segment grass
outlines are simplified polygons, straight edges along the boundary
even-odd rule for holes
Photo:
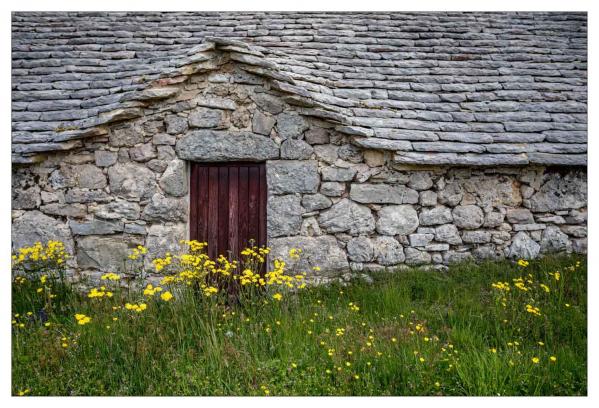
[[[586,260],[581,257],[567,256],[539,259],[524,267],[506,261],[452,266],[447,273],[417,270],[374,275],[374,281],[303,289],[297,293],[285,293],[281,302],[269,297],[240,306],[224,307],[215,297],[199,299],[190,292],[174,292],[175,298],[165,303],[157,295],[147,300],[147,309],[140,313],[116,308],[132,295],[117,289],[111,299],[88,299],[65,288],[54,290],[59,295],[51,312],[40,312],[34,282],[13,284],[13,312],[12,359],[12,394],[50,395],[587,395]],[[91,322],[80,326],[73,317],[76,312],[91,316]],[[510,291],[492,287],[494,282],[508,282]],[[540,308],[540,315],[527,311],[526,304]],[[523,277],[522,289],[517,288],[513,279]]]

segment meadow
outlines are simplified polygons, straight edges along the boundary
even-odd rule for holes
[[[82,289],[64,276],[68,255],[59,241],[21,249],[13,255],[12,303],[12,394],[19,395],[259,395],[587,395],[587,260],[580,256],[554,256],[532,261],[456,264],[444,272],[416,269],[373,274],[371,280],[311,287],[307,274],[278,261],[266,274],[260,274],[269,248],[246,249],[244,259],[238,263],[221,258],[210,261],[201,242],[186,241],[187,253],[148,260],[144,246],[132,251],[125,271],[106,274]],[[167,276],[160,281],[152,280],[153,271]],[[299,249],[291,257],[302,257]]]

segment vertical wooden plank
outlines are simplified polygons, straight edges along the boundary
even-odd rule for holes
[[[239,180],[238,213],[238,242],[240,250],[243,250],[248,244],[248,194],[248,166],[239,166]]]
[[[195,239],[201,242],[208,242],[208,215],[209,193],[209,180],[208,167],[202,166],[198,164],[198,182],[197,186],[199,191],[198,198],[197,227],[197,235]]]
[[[257,165],[252,165],[249,169],[249,186],[248,209],[249,216],[248,217],[249,226],[248,230],[248,238],[254,240],[254,244],[257,245],[259,240],[259,169]]]
[[[190,174],[190,193],[189,198],[190,202],[189,215],[189,239],[196,239],[198,232],[198,189],[198,167],[196,163],[191,163]]]
[[[238,198],[239,172],[239,166],[231,166],[229,169],[229,186],[228,190],[229,194],[228,221],[228,247],[232,253],[233,259],[238,259],[239,251],[238,212],[239,205]]]
[[[266,184],[266,168],[264,163],[259,164],[259,246],[265,246],[267,242],[266,235],[266,225],[267,221],[266,214],[266,201],[267,197]]]
[[[219,208],[218,204],[219,194],[219,184],[218,180],[219,176],[219,169],[215,166],[211,166],[208,168],[209,178],[209,184],[208,215],[206,219],[208,227],[208,234],[207,238],[208,246],[208,253],[211,258],[215,258],[218,254],[218,240]]]
[[[225,165],[219,167],[219,172],[218,176],[219,182],[218,209],[219,213],[218,220],[218,246],[217,255],[222,255],[227,256],[228,245],[228,241],[229,199],[229,179],[228,175],[229,171],[229,166]]]

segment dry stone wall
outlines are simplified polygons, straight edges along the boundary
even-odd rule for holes
[[[12,189],[13,247],[28,245],[38,240],[61,239],[75,256],[68,264],[76,274],[96,276],[101,271],[119,271],[130,248],[142,244],[148,247],[151,257],[178,250],[179,240],[187,238],[189,198],[187,162],[267,161],[267,231],[273,257],[287,257],[288,249],[299,246],[304,252],[301,268],[323,277],[409,265],[442,265],[470,259],[527,258],[560,251],[586,252],[586,169],[574,168],[558,170],[540,167],[474,168],[429,167],[401,167],[393,161],[392,153],[373,149],[334,130],[334,124],[300,114],[262,79],[227,65],[217,72],[195,76],[181,84],[172,79],[172,98],[149,105],[141,118],[112,125],[104,135],[84,141],[81,149],[52,155],[40,164],[14,168]],[[313,266],[320,266],[320,272],[311,271]]]

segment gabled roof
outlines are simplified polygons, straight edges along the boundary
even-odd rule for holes
[[[394,151],[397,163],[485,165],[515,164],[586,165],[587,113],[587,22],[585,13],[476,13],[454,12],[409,13],[305,13],[263,12],[249,13],[215,12],[207,13],[157,12],[39,13],[13,13],[13,161],[20,164],[35,161],[39,153],[80,147],[80,139],[106,133],[105,124],[142,115],[141,106],[177,93],[176,84],[196,72],[214,70],[225,61],[235,61],[242,69],[264,76],[306,115],[317,116],[336,123],[338,130],[354,136],[354,143],[360,146]]]

